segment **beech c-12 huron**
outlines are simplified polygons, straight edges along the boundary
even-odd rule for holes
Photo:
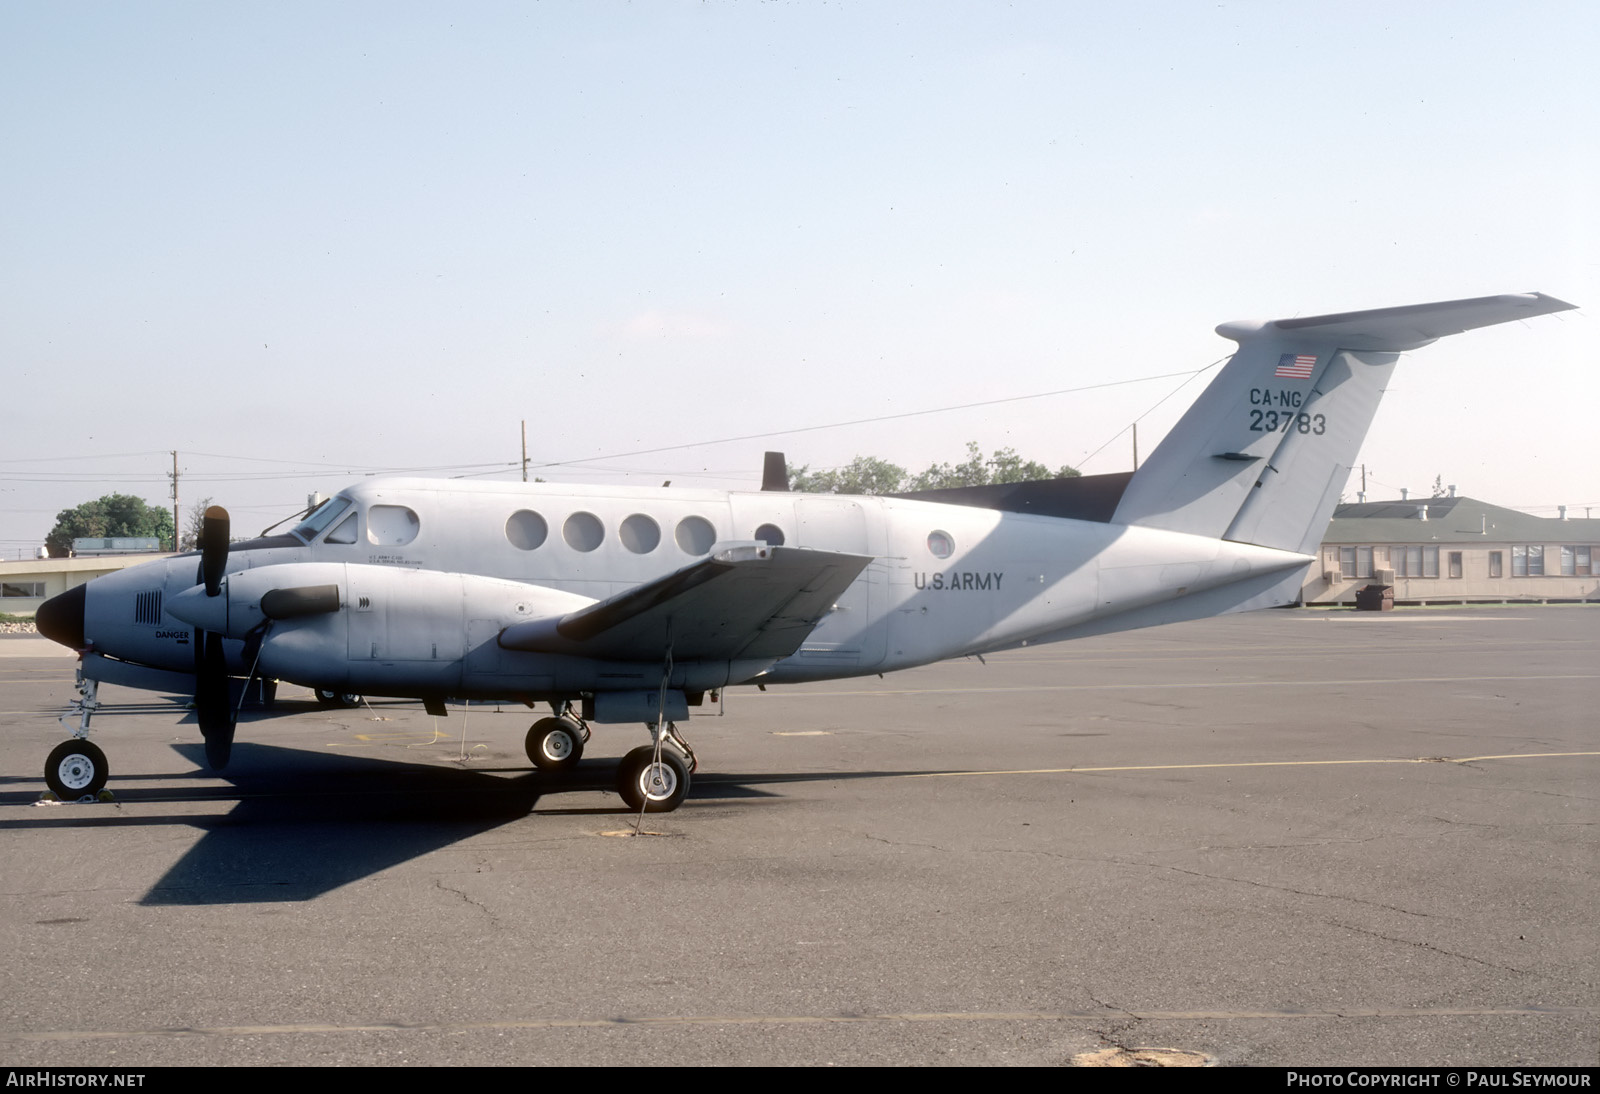
[[[37,612],[38,631],[82,655],[77,732],[48,756],[46,782],[63,800],[95,795],[105,785],[107,758],[87,737],[99,681],[192,697],[210,765],[228,761],[242,692],[254,680],[303,684],[331,702],[350,694],[417,699],[438,715],[448,699],[549,703],[552,714],[533,723],[525,747],[536,768],[561,771],[578,762],[593,723],[645,722],[653,740],[622,759],[616,786],[631,809],[676,809],[688,790],[695,757],[676,728],[707,695],[738,684],[768,685],[883,673],[963,656],[1294,602],[1399,355],[1453,333],[1573,308],[1544,294],[1519,294],[1217,327],[1239,348],[1141,468],[1132,473],[877,496],[791,494],[778,456],[758,492],[397,479],[369,479],[329,498],[289,532],[231,544],[226,511],[207,510],[198,551],[110,573],[49,600]]]

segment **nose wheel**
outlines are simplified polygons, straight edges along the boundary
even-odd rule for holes
[[[85,797],[95,797],[105,785],[109,772],[107,760],[102,750],[87,740],[74,738],[57,745],[48,756],[45,767],[45,776],[48,787],[62,801],[77,801]]]

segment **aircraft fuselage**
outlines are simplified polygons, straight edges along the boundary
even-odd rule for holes
[[[750,681],[786,683],[884,672],[1019,644],[1073,626],[1305,566],[1307,556],[1160,530],[891,498],[617,487],[379,480],[340,493],[318,529],[237,545],[228,557],[230,575],[292,564],[323,563],[295,580],[344,582],[347,603],[338,624],[277,625],[268,673],[312,685],[385,694],[487,697],[651,688],[660,681],[660,665],[500,649],[495,642],[502,628],[533,615],[557,614],[669,574],[727,543],[756,540],[872,558],[795,654],[778,661],[684,662],[675,666],[672,687],[694,692]],[[194,671],[194,626],[164,609],[196,586],[197,555],[137,567],[100,579],[89,588],[84,614],[86,645],[113,658],[182,673]],[[229,670],[250,672],[246,644],[229,642]]]

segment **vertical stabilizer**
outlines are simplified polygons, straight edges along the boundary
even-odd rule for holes
[[[1309,554],[1322,536],[1400,353],[1425,346],[1448,334],[1569,309],[1575,306],[1535,292],[1266,322],[1239,322],[1220,325],[1216,332],[1239,343],[1238,351],[1132,478],[1113,520]]]

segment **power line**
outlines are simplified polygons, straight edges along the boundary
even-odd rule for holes
[[[562,461],[551,461],[535,465],[536,469],[560,467],[676,451],[699,447],[763,439],[909,418],[1084,392],[1182,376],[1192,378],[1206,369],[1181,371],[1043,392],[863,418],[816,425],[763,432]],[[478,477],[478,475],[460,475],[456,478]],[[481,472],[485,475],[498,472]]]
[[[1184,376],[1186,384],[1216,363],[1203,369],[1179,371],[966,403],[628,451],[531,465],[534,470],[569,467],[627,458],[884,422],[1086,392]],[[330,469],[354,476],[458,472],[452,478],[485,477],[521,468],[523,461],[487,461],[441,465],[398,467],[302,461],[277,458],[242,456],[190,451],[186,455],[217,459],[288,464],[308,468],[304,471],[220,472],[183,472],[183,478],[193,484],[210,483],[291,481],[323,476]],[[0,470],[0,482],[44,484],[94,483],[116,485],[171,483],[171,472],[90,474],[85,472]],[[169,453],[160,449],[143,452],[0,460],[0,465],[91,459],[117,459]],[[1152,411],[1184,385],[1180,385],[1152,407]],[[642,475],[663,473],[658,471],[639,471]]]

